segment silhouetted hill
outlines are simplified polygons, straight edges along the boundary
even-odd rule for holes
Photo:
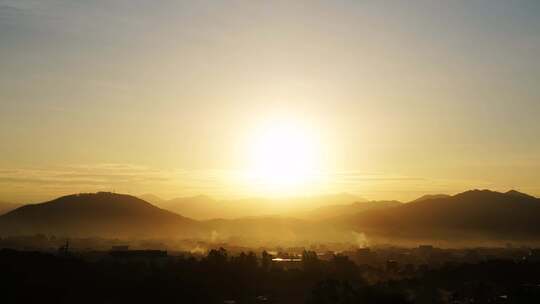
[[[411,202],[419,202],[427,200],[436,199],[441,199],[451,197],[450,195],[444,194],[436,194],[432,195],[425,195],[420,197],[413,201]]]
[[[2,202],[0,200],[0,215],[4,214],[21,206],[23,206],[20,204],[16,204],[12,203]]]
[[[540,235],[540,227],[538,220],[540,216],[540,199],[515,192],[502,193],[485,190],[472,190],[449,197],[434,198],[412,202],[393,208],[366,211],[350,216],[334,219],[334,223],[373,235],[389,237],[417,238],[456,239],[474,238],[537,239]]]
[[[5,235],[41,233],[62,236],[89,236],[112,237],[170,237],[190,235],[196,234],[199,230],[199,224],[195,221],[168,211],[158,208],[143,200],[132,196],[112,193],[101,192],[80,194],[65,196],[45,203],[26,205],[16,209],[0,217],[0,233]]]
[[[515,190],[511,190],[505,193],[508,195],[509,195],[522,198],[525,199],[535,199],[536,197],[529,195]]]
[[[325,206],[306,212],[300,213],[294,216],[299,218],[311,220],[322,220],[347,215],[355,214],[363,211],[381,209],[385,208],[394,207],[401,205],[402,203],[398,201],[367,201],[365,202],[356,202],[351,204],[341,205],[337,205]]]

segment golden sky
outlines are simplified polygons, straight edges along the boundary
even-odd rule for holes
[[[536,0],[430,1],[174,1],[117,0],[113,1],[0,0],[0,200],[16,201],[40,200],[71,192],[107,190],[137,194],[149,192],[166,197],[203,194],[219,197],[232,197],[350,192],[372,199],[411,199],[426,193],[454,193],[472,188],[511,189],[540,195],[540,6]]]

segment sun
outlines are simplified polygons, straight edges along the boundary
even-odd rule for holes
[[[292,191],[305,187],[316,178],[317,172],[320,167],[321,150],[315,133],[310,129],[300,124],[289,121],[278,120],[267,124],[255,131],[250,144],[249,165],[249,171],[250,179],[255,186],[262,189],[266,192],[274,192],[274,194],[286,194]]]

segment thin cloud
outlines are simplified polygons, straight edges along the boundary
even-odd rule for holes
[[[257,186],[254,182],[245,180],[245,172],[230,170],[166,170],[129,164],[82,164],[69,166],[11,169],[0,169],[0,199],[16,201],[27,200],[40,200],[66,194],[81,192],[112,191],[133,194],[152,193],[171,198],[179,196],[203,194],[222,198],[258,196],[265,195],[256,191]],[[333,173],[318,173],[309,189],[323,193],[336,193],[345,192],[357,194],[371,198],[384,199],[414,198],[418,195],[429,193],[443,193],[464,191],[472,186],[480,188],[491,188],[495,185],[489,182],[478,180],[455,180],[433,179],[422,177],[372,173],[366,174],[360,171],[345,171]]]

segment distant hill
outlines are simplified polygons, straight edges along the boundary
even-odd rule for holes
[[[540,239],[540,199],[515,191],[502,193],[485,190],[473,190],[448,197],[438,197],[414,201],[394,208],[370,210],[353,215],[341,217],[333,219],[335,224],[369,234],[388,237],[454,239],[472,238],[517,239]]]
[[[227,214],[232,212],[232,210],[228,210],[222,206],[221,202],[215,200],[210,197],[203,195],[177,198],[169,200],[165,200],[155,203],[160,207],[167,210],[184,215],[191,218],[199,220],[207,219]]]
[[[342,216],[354,214],[365,211],[369,210],[373,210],[386,208],[400,206],[402,203],[398,201],[367,201],[363,202],[356,202],[351,204],[341,205],[333,205],[320,207],[316,209],[310,211],[297,214],[294,216],[302,219],[315,220],[322,220]]]
[[[0,215],[4,214],[21,206],[23,205],[21,204],[17,204],[4,202],[0,201]]]
[[[90,236],[113,237],[170,237],[196,235],[200,230],[200,224],[195,221],[171,212],[158,208],[143,200],[132,196],[105,192],[78,194],[65,196],[48,202],[23,206],[0,216],[0,234],[6,235],[21,234],[32,234],[39,233],[63,236]]]
[[[425,195],[420,197],[413,201],[411,202],[418,202],[435,199],[442,199],[451,197],[450,195],[444,194],[437,194],[431,195],[431,194],[429,195]]]
[[[511,191],[506,192],[506,194],[512,196],[523,199],[527,200],[528,199],[536,199],[536,197],[514,190],[509,190]]]
[[[234,219],[248,217],[255,217],[275,215],[282,215],[295,216],[299,214],[322,206],[350,204],[354,202],[364,202],[365,200],[353,195],[342,193],[343,194],[326,195],[306,197],[278,198],[251,198],[232,200],[216,200],[210,197],[203,195],[177,198],[169,200],[158,200],[156,196],[150,195],[144,195],[140,197],[154,203],[161,208],[198,220],[223,219]]]
[[[154,205],[159,206],[164,202],[167,201],[155,195],[151,194],[144,194],[137,196],[137,197]]]

